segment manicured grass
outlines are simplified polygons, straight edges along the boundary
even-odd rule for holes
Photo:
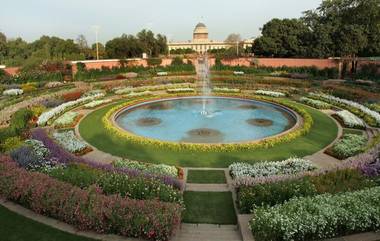
[[[217,184],[226,183],[225,171],[221,170],[189,170],[188,173],[187,179],[187,183],[191,183],[208,184]]]
[[[333,120],[325,114],[317,110],[298,103],[292,102],[296,105],[301,106],[310,113],[314,121],[314,123],[309,133],[292,141],[286,143],[278,144],[273,147],[265,149],[263,148],[250,151],[213,152],[176,151],[172,151],[134,144],[127,144],[118,137],[108,133],[103,126],[101,119],[111,107],[121,103],[119,102],[90,113],[80,124],[79,129],[82,137],[88,142],[100,150],[117,156],[154,163],[163,163],[173,165],[192,167],[226,167],[233,162],[240,161],[248,162],[252,163],[261,160],[282,160],[292,156],[296,156],[301,157],[315,153],[329,144],[336,138],[338,130],[337,126]]]
[[[26,218],[10,211],[4,207],[0,205],[0,240],[3,241],[94,241],[96,240],[70,234],[53,228]]]
[[[230,192],[185,192],[184,197],[186,209],[184,213],[183,222],[188,223],[199,223],[222,224],[236,224],[237,220],[233,204],[232,193]]]

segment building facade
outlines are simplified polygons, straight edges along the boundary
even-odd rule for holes
[[[193,32],[193,38],[191,41],[183,42],[169,42],[168,44],[169,52],[173,50],[184,49],[191,49],[201,54],[205,53],[209,50],[218,49],[225,49],[238,46],[237,44],[246,48],[252,47],[254,39],[241,41],[240,43],[230,43],[222,41],[216,41],[210,40],[208,35],[209,33],[206,25],[202,23],[198,23],[195,28]]]

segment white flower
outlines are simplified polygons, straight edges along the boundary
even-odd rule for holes
[[[75,136],[74,131],[70,130],[72,131],[59,132],[55,132],[53,135],[53,138],[65,149],[70,152],[75,153],[77,153],[87,148],[88,147],[86,143],[80,140]]]
[[[286,95],[284,93],[280,92],[270,91],[262,90],[258,90],[254,92],[256,93],[255,94],[268,96],[275,97],[285,97]]]
[[[8,96],[14,96],[21,95],[23,94],[23,90],[21,89],[9,89],[4,91],[3,90],[3,95]]]
[[[346,110],[342,110],[344,111],[340,111],[336,112],[336,115],[340,117],[346,126],[351,127],[365,127],[365,122],[361,119],[352,113]]]

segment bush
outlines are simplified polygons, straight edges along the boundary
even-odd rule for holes
[[[4,140],[2,144],[0,144],[0,151],[5,153],[13,150],[19,147],[23,144],[23,142],[20,137],[16,136],[14,137],[10,137]]]
[[[331,238],[337,236],[353,233],[377,230],[380,226],[380,186],[350,193],[344,193],[337,195],[326,194],[313,197],[295,198],[284,204],[272,207],[263,207],[256,209],[254,217],[249,223],[255,239],[264,241],[303,240],[311,240]]]
[[[32,92],[37,90],[37,88],[35,84],[31,83],[24,83],[26,84],[22,84],[21,87],[24,93],[27,93]]]
[[[290,180],[272,183],[260,184],[250,187],[240,187],[238,190],[238,205],[241,212],[247,213],[251,212],[254,207],[261,206],[281,204],[295,197],[310,196],[326,193],[337,193],[362,189],[367,187],[371,187],[375,185],[375,183],[367,178],[357,169],[344,169],[316,176],[307,176],[300,179]]]
[[[81,230],[90,230],[101,233],[117,234],[130,237],[161,241],[169,240],[172,234],[180,222],[182,207],[177,204],[160,202],[156,200],[148,201],[142,201],[123,198],[118,195],[107,196],[103,195],[101,190],[97,187],[91,187],[84,190],[69,184],[54,179],[46,175],[38,173],[32,173],[17,167],[13,161],[3,155],[0,159],[0,197],[16,202],[28,208],[32,209],[36,213],[48,216],[70,224]]]
[[[52,98],[50,99],[46,99],[42,101],[41,100],[41,104],[47,108],[53,108],[58,106],[64,103],[64,101],[60,99]]]
[[[146,172],[155,174],[172,176],[173,177],[178,177],[178,170],[175,166],[171,166],[164,164],[153,164],[140,162],[136,161],[127,160],[123,159],[125,160],[119,160],[114,162],[113,164],[115,167],[122,168],[126,168],[124,167],[135,169]]]
[[[20,135],[25,131],[28,129],[28,124],[30,120],[33,116],[33,114],[31,110],[25,108],[17,111],[13,114],[10,120],[10,125],[6,128],[4,128],[0,129],[0,145],[3,144],[6,139],[11,137],[15,137]]]
[[[331,150],[331,154],[339,159],[344,159],[355,155],[363,151],[366,146],[368,140],[367,139],[364,135],[348,134],[346,134],[332,146]]]
[[[138,176],[131,178],[127,175],[114,172],[110,172],[92,168],[83,164],[73,164],[68,165],[67,167],[57,167],[48,171],[47,174],[57,179],[82,188],[87,188],[93,185],[99,186],[106,195],[118,194],[124,197],[143,200],[152,200],[157,199],[166,202],[173,202],[182,203],[182,194],[178,191],[169,186],[163,184],[159,181],[151,178],[149,179],[144,176]]]

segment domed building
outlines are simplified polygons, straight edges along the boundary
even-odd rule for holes
[[[209,32],[207,26],[203,23],[198,23],[195,27],[193,33],[193,38],[191,41],[183,42],[169,42],[168,44],[169,52],[173,50],[182,49],[191,49],[201,54],[213,49],[225,49],[235,47],[237,43],[230,43],[222,41],[214,41],[209,39]],[[252,47],[253,40],[245,40],[240,43],[244,48]]]

